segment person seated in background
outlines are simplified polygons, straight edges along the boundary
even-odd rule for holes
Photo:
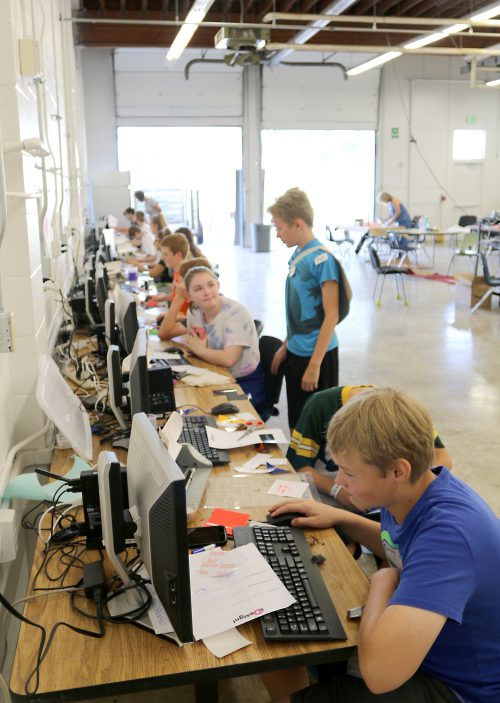
[[[130,224],[129,226],[119,227],[118,226],[114,228],[116,232],[119,232],[124,234],[128,234],[130,225],[136,224],[135,215],[135,211],[132,207],[128,207],[124,210],[123,214]]]
[[[129,238],[134,246],[141,252],[141,256],[136,256],[131,258],[143,259],[145,257],[154,257],[156,252],[153,235],[148,226],[148,229],[142,228],[138,225],[133,225],[129,228],[128,233]]]
[[[225,367],[229,370],[245,393],[251,394],[252,402],[257,412],[265,405],[264,371],[260,362],[259,342],[253,318],[243,305],[220,294],[218,277],[213,270],[205,266],[195,266],[186,272],[184,278],[184,287],[180,287],[178,293],[191,301],[184,330],[185,336],[184,342],[190,352],[209,363]],[[177,334],[182,331],[180,324],[176,329]]]
[[[134,193],[135,198],[139,203],[144,203],[145,214],[150,218],[154,215],[162,211],[160,206],[158,202],[152,198],[145,195],[143,191],[139,190]]]
[[[189,252],[189,248],[187,240],[184,235],[174,233],[164,237],[161,242],[161,249],[162,259],[165,266],[173,272],[173,285],[171,294],[159,293],[151,298],[158,302],[167,301],[172,302],[176,295],[176,292],[179,281],[179,269],[181,265],[186,259]],[[182,313],[186,314],[189,303],[184,301]]]
[[[134,257],[129,257],[126,261],[131,264],[136,265],[140,271],[148,271],[152,278],[161,277],[161,282],[168,282],[172,280],[172,276],[168,272],[168,270],[162,261],[161,256],[161,241],[166,235],[171,233],[167,226],[164,216],[161,213],[152,217],[150,226],[151,232],[154,238],[154,254],[147,254],[139,259]],[[167,276],[164,275],[167,271]]]
[[[185,320],[190,301],[185,289],[184,279],[187,272],[192,268],[199,266],[205,267],[211,269],[211,263],[204,257],[198,257],[183,261],[179,268],[176,290],[176,294],[173,298],[168,311],[164,314],[160,314],[157,319],[159,326],[158,333],[161,339],[166,340],[186,333],[186,326],[182,323]]]
[[[351,399],[360,393],[375,386],[361,385],[357,386],[339,386],[317,392],[306,401],[293,432],[286,457],[297,472],[309,472],[317,489],[322,493],[331,497],[327,502],[359,512],[360,508],[354,504],[342,485],[336,482],[337,468],[331,457],[326,441],[326,432],[331,418]],[[452,465],[451,457],[436,431],[434,437],[434,466],[445,466],[450,470]],[[318,470],[317,465],[324,466],[324,471]],[[326,472],[335,472],[330,475]]]
[[[193,257],[202,257],[203,255],[201,251],[194,241],[194,236],[192,232],[189,228],[185,227],[181,227],[177,229],[176,228],[175,233],[180,233],[184,235],[188,241],[190,254]]]
[[[297,672],[293,684],[289,670],[267,674],[263,678],[275,703],[301,702],[362,703],[497,703],[500,699],[500,612],[498,608],[498,585],[500,581],[500,520],[479,495],[444,467],[437,472],[430,471],[434,461],[434,427],[426,408],[405,393],[385,387],[359,393],[334,415],[328,427],[327,444],[339,469],[338,481],[352,500],[381,505],[381,525],[359,515],[314,501],[288,501],[270,508],[273,515],[293,511],[304,515],[291,521],[294,527],[319,528],[339,527],[391,564],[373,574],[360,622],[358,650],[360,677],[336,670],[323,682],[297,691]]]
[[[136,211],[135,216],[135,220],[137,225],[141,230],[144,233],[148,232],[149,234],[152,231],[150,225],[146,220],[144,213],[140,211]]]

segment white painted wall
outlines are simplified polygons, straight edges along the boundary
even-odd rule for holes
[[[456,58],[405,55],[389,63],[382,70],[374,70],[346,80],[338,68],[279,66],[262,70],[262,127],[272,129],[378,129],[377,156],[377,188],[398,195],[413,214],[427,214],[434,224],[448,227],[457,221],[462,209],[480,216],[500,207],[496,185],[499,173],[499,131],[500,91],[470,88],[468,76],[461,73],[463,60]],[[116,102],[116,124],[121,125],[198,125],[243,124],[243,98],[240,69],[212,63],[192,65],[188,82],[184,77],[184,69],[189,60],[202,58],[200,52],[186,52],[174,66],[165,66],[163,50],[118,50],[114,55]],[[451,157],[451,131],[468,126],[487,130],[487,153],[485,162],[481,166],[455,165]],[[291,62],[321,61],[324,56],[307,52],[297,52],[286,58]],[[362,61],[363,57],[337,54],[333,59],[349,67]],[[418,147],[437,178],[436,182],[414,143],[410,143],[410,135],[417,139]],[[209,51],[206,58],[221,59],[219,52]],[[88,94],[86,100],[96,108],[93,94]],[[400,135],[393,139],[391,129],[397,127]],[[472,116],[476,118],[475,125],[468,125],[466,120]],[[441,203],[441,193],[447,199]]]
[[[0,4],[0,43],[2,47],[2,61],[0,65],[0,107],[2,139],[5,144],[43,135],[53,155],[45,160],[52,173],[47,174],[47,209],[43,224],[43,248],[47,255],[46,268],[54,283],[44,287],[42,280],[42,257],[37,199],[7,198],[7,228],[0,255],[0,282],[4,308],[15,316],[16,339],[14,354],[0,354],[0,486],[9,470],[4,461],[11,447],[40,429],[45,420],[36,402],[35,393],[39,356],[53,344],[61,318],[60,294],[48,289],[56,286],[67,293],[73,277],[73,257],[82,256],[83,212],[80,190],[83,179],[79,145],[83,131],[78,111],[77,85],[71,27],[59,17],[70,15],[70,0],[46,0],[34,3],[29,0],[3,0]],[[7,192],[40,192],[42,188],[41,160],[17,151],[5,155]],[[21,38],[37,40],[39,46],[41,83],[21,74],[18,42]],[[69,237],[70,250],[67,254],[55,256],[56,246],[63,234]]]
[[[457,222],[462,210],[480,217],[500,207],[500,197],[497,186],[500,174],[499,147],[499,129],[500,91],[493,89],[470,88],[468,76],[460,73],[463,62],[456,58],[403,56],[385,66],[381,83],[379,137],[379,177],[380,189],[396,194],[408,207],[411,213],[429,215],[431,223],[445,228]],[[455,163],[452,159],[452,133],[454,129],[485,129],[487,133],[486,160],[480,164]],[[399,128],[399,138],[392,138],[391,128]],[[441,193],[447,199],[441,203]],[[471,117],[476,123],[469,124]],[[417,143],[410,142],[412,136]]]

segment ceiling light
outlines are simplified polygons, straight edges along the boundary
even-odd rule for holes
[[[195,1],[184,22],[176,36],[166,56],[166,61],[174,61],[178,59],[189,43],[195,32],[215,0],[195,0]]]
[[[500,14],[500,4],[496,4],[488,9],[475,14],[470,16],[470,20],[479,21],[486,20],[496,16]]]
[[[469,28],[470,26],[469,24],[463,23],[458,23],[446,28],[445,28],[441,30],[444,34],[448,35],[457,33]]]
[[[382,54],[374,58],[347,71],[347,75],[350,76],[358,75],[359,74],[372,69],[400,56],[403,53],[400,51],[392,51]]]
[[[500,84],[500,79],[494,79],[496,80],[487,81],[485,85],[489,87],[499,86]]]
[[[415,40],[413,40],[408,43],[404,44],[405,49],[418,49],[431,43],[441,40],[447,36],[442,30],[438,32],[426,35]]]

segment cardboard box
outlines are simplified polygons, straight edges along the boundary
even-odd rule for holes
[[[471,308],[477,303],[490,288],[490,286],[484,282],[483,276],[474,276],[474,274],[463,273],[457,276],[457,282],[455,288],[455,302],[457,306]],[[480,307],[482,309],[491,309],[491,305],[492,295],[484,301]]]

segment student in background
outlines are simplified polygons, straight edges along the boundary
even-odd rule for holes
[[[173,284],[171,296],[161,293],[151,298],[159,302],[167,300],[172,302],[177,294],[177,288],[179,281],[179,268],[188,255],[189,249],[188,243],[184,235],[175,233],[166,236],[162,239],[161,244],[162,259],[166,267],[173,271]],[[180,313],[186,314],[189,304],[186,300]]]
[[[130,225],[136,224],[135,213],[135,209],[129,207],[124,210],[123,214],[128,221],[130,223],[128,227],[118,227],[114,228],[116,232],[125,233],[123,234],[128,234]]]
[[[218,277],[209,267],[197,266],[187,271],[184,278],[185,290],[178,294],[188,296],[191,303],[187,317],[187,332],[184,343],[193,354],[210,363],[228,368],[245,393],[251,393],[253,406],[259,412],[265,404],[264,374],[260,359],[258,338],[253,318],[243,305],[220,294]]]
[[[136,200],[141,203],[144,203],[145,214],[150,218],[154,215],[161,212],[161,208],[158,202],[152,198],[145,195],[144,191],[138,190],[134,194]]]
[[[184,278],[190,269],[196,267],[203,267],[211,269],[210,262],[204,257],[196,257],[188,260],[184,260],[180,266],[178,271],[179,275],[176,290],[176,295],[172,300],[171,304],[167,312],[157,318],[157,322],[161,322],[158,332],[161,339],[166,340],[186,333],[186,327],[183,322],[186,318],[186,313],[189,307],[189,297],[185,288]]]
[[[194,241],[194,237],[192,232],[189,228],[185,227],[181,227],[174,231],[176,233],[180,233],[184,235],[188,241],[189,245],[190,255],[193,257],[202,257],[203,255],[201,251],[195,243]]]
[[[388,388],[362,392],[334,415],[327,432],[327,443],[339,470],[339,482],[353,499],[382,506],[380,525],[354,513],[311,501],[286,502],[270,508],[273,515],[296,510],[304,516],[291,521],[294,527],[313,528],[339,527],[391,565],[374,573],[360,622],[358,655],[362,679],[337,670],[325,681],[292,694],[286,684],[288,671],[264,677],[274,701],[350,703],[497,703],[500,699],[500,612],[498,608],[498,584],[500,580],[500,520],[482,498],[444,467],[437,473],[430,471],[434,460],[433,423],[425,408],[404,393]]]
[[[150,220],[150,224],[151,230],[155,236],[160,235],[164,236],[170,232],[170,229],[167,233],[168,228],[168,224],[166,219],[162,212],[152,216]]]
[[[151,228],[148,222],[146,222],[145,216],[143,212],[139,211],[138,210],[135,214],[135,218],[137,226],[141,227],[140,228],[143,233],[147,232],[151,233]]]
[[[338,319],[338,284],[339,272],[336,260],[325,251],[315,250],[309,254],[309,250],[323,244],[313,234],[313,210],[306,194],[297,188],[291,188],[268,208],[277,231],[277,235],[288,248],[296,247],[289,263],[289,272],[286,283],[285,296],[287,327],[287,337],[274,356],[271,368],[271,373],[277,373],[279,366],[284,363],[288,408],[288,419],[290,430],[294,428],[306,399],[315,391],[338,385],[338,340],[335,330]]]
[[[156,253],[156,249],[154,243],[154,238],[149,226],[147,228],[138,224],[130,227],[129,230],[129,237],[134,245],[147,257],[151,257],[154,259]],[[137,259],[142,257],[133,257]]]
[[[342,486],[336,482],[337,469],[326,444],[326,436],[328,425],[334,415],[348,402],[360,393],[375,386],[359,385],[357,386],[339,386],[317,392],[306,401],[292,434],[290,445],[287,454],[287,458],[296,471],[310,473],[315,485],[320,492],[331,497],[332,504],[350,509],[358,510]],[[451,457],[436,431],[434,437],[434,466],[445,466],[450,470],[452,465]],[[323,467],[321,472],[316,466]]]

